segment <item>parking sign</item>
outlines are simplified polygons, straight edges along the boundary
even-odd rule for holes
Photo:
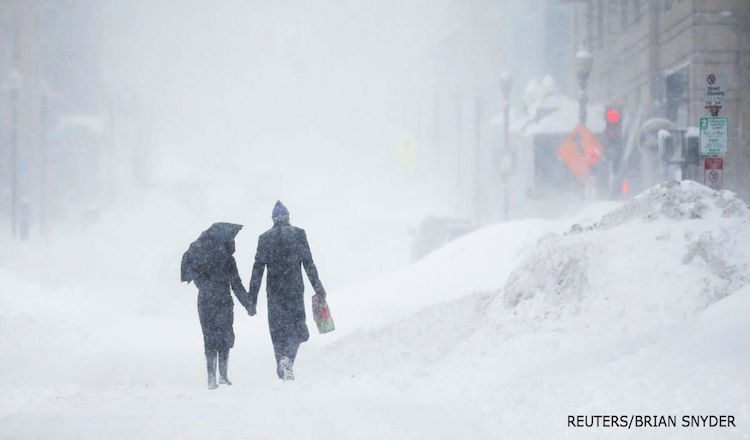
[[[700,119],[700,154],[704,156],[728,154],[729,138],[729,117],[705,117]]]

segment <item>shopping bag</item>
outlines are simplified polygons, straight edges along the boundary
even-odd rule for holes
[[[328,333],[336,329],[333,322],[328,305],[325,299],[320,298],[317,294],[312,297],[313,317],[320,334]]]

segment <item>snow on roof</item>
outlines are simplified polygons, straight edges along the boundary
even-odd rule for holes
[[[521,132],[526,136],[532,136],[536,134],[551,134],[572,132],[579,123],[579,106],[577,101],[561,95],[554,95],[544,99],[544,102],[533,108],[534,114],[511,118],[510,127],[510,132]],[[605,106],[600,104],[587,105],[587,121],[586,125],[592,132],[597,133],[604,131],[606,124],[604,114]],[[500,113],[490,118],[490,124],[494,126],[502,126],[504,116]]]
[[[557,95],[547,99],[544,106],[540,107],[546,114],[537,119],[533,119],[525,126],[524,133],[527,137],[536,134],[566,133],[571,131],[579,124],[579,105],[577,101],[563,96]],[[606,125],[604,117],[604,105],[587,105],[587,120],[586,125],[593,132],[602,132]]]
[[[520,132],[525,136],[532,136],[536,134],[555,134],[572,132],[579,123],[579,102],[575,100],[558,93],[553,78],[549,75],[540,80],[533,80],[528,83],[523,94],[526,111],[523,116],[515,117],[511,113],[510,131],[516,133]],[[597,133],[604,131],[606,124],[604,112],[606,108],[600,104],[588,104],[587,109],[587,121],[586,125],[592,132]],[[490,118],[490,126],[503,126],[503,116],[502,112]]]

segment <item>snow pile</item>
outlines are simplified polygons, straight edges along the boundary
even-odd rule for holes
[[[681,320],[748,284],[750,260],[746,245],[750,230],[750,208],[731,192],[717,192],[691,181],[663,183],[652,188],[589,226],[574,225],[566,235],[555,234],[544,237],[512,274],[502,290],[504,308],[528,307],[525,301],[544,301],[545,323],[550,322],[548,313],[579,312],[586,306],[601,326],[608,327],[633,319],[627,325],[636,328]],[[642,307],[652,307],[658,314],[641,313]]]
[[[484,227],[449,243],[411,265],[379,276],[366,282],[347,286],[334,292],[330,300],[339,330],[334,338],[347,334],[353,329],[372,329],[418,313],[426,307],[462,298],[477,292],[493,291],[502,286],[523,255],[542,237],[551,232],[562,233],[567,230],[572,222],[594,221],[622,204],[613,202],[600,202],[590,205],[571,217],[555,220],[528,219],[495,224]]]
[[[734,193],[726,190],[716,191],[692,181],[669,181],[655,186],[640,194],[626,204],[603,217],[593,228],[610,228],[635,219],[643,221],[652,221],[662,218],[677,220],[698,219],[702,218],[709,219],[716,214],[726,218],[730,217],[748,220],[750,216],[750,209],[747,204]]]
[[[579,325],[597,331],[648,333],[692,317],[711,304],[750,283],[750,251],[747,246],[750,235],[750,209],[741,199],[728,191],[716,192],[693,181],[661,183],[589,225],[574,224],[567,233],[544,233],[545,228],[524,226],[540,237],[534,246],[523,240],[520,225],[501,225],[473,233],[440,250],[399,278],[389,277],[390,294],[381,282],[370,283],[393,301],[406,300],[402,285],[406,284],[406,290],[416,290],[418,284],[435,289],[438,299],[453,300],[472,292],[478,293],[427,311],[423,309],[417,316],[436,315],[440,321],[452,316],[469,326],[490,323],[493,331],[516,334],[527,331]],[[432,285],[427,273],[439,282],[447,281],[455,296]],[[509,244],[511,249],[503,261],[498,250]],[[408,326],[421,320],[412,317],[401,324]],[[502,284],[502,288],[490,288],[492,281]],[[468,275],[471,270],[479,274],[476,278]],[[455,259],[457,255],[467,255],[465,260]],[[518,265],[512,260],[521,255]],[[424,276],[416,276],[426,268]],[[386,332],[400,333],[389,328]]]
[[[750,414],[745,397],[750,393],[750,358],[746,314],[750,307],[750,250],[750,209],[731,192],[716,192],[693,182],[668,182],[655,187],[589,225],[575,224],[568,233],[545,234],[523,257],[500,289],[477,293],[452,302],[434,306],[380,330],[357,335],[338,342],[326,356],[339,359],[334,377],[351,371],[459,407],[476,406],[475,421],[492,433],[517,438],[578,437],[620,433],[569,430],[565,425],[566,414],[695,412],[730,413],[746,421]],[[660,438],[682,438],[699,433],[679,430],[658,432]],[[724,434],[750,433],[746,426]],[[654,434],[636,430],[633,435]]]
[[[539,237],[552,230],[563,230],[562,224],[550,221],[536,220],[526,220],[488,226],[459,239],[449,243],[410,266],[377,277],[367,282],[349,286],[332,293],[330,300],[338,327],[337,338],[353,329],[376,328],[418,312],[427,306],[461,298],[474,292],[493,290],[504,282],[524,249],[532,245]]]

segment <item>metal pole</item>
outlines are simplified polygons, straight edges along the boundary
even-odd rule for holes
[[[18,192],[18,141],[17,136],[18,114],[18,89],[14,87],[11,91],[11,176],[11,221],[12,237],[18,237]]]
[[[582,75],[580,79],[579,104],[579,122],[584,125],[586,124],[587,116],[587,101],[588,101],[586,89],[587,83],[587,78]]]
[[[506,93],[504,107],[504,146],[507,160],[510,151],[509,138],[509,97]],[[503,203],[503,217],[507,222],[509,214],[509,190],[507,170],[503,170],[502,174],[504,192]]]
[[[475,195],[474,193],[475,221],[478,227],[480,223],[481,211],[480,212],[481,194],[480,196],[481,188],[481,181],[480,176],[481,170],[480,166],[481,144],[481,103],[480,98],[478,95],[475,100],[475,171],[474,169],[475,177]]]
[[[577,72],[579,83],[579,122],[584,125],[585,125],[587,117],[587,103],[588,99],[586,90],[587,88],[588,81],[591,71],[593,60],[591,53],[584,49],[580,49],[576,55]]]
[[[509,97],[506,98],[504,105],[504,146],[506,149],[510,149],[509,138]]]
[[[507,72],[502,72],[500,79],[501,87],[503,98],[503,130],[504,138],[503,149],[501,150],[502,158],[500,173],[503,186],[503,219],[507,221],[509,216],[509,177],[513,164],[509,163],[511,160],[511,151],[509,139],[509,118],[510,100],[512,84],[512,76]]]
[[[462,129],[461,98],[460,94],[456,94],[455,97],[456,110],[455,129],[456,130],[455,137],[456,141],[455,145],[456,163],[456,183],[459,196],[459,201],[458,206],[460,211],[461,207],[461,200],[460,192],[461,194],[462,176]]]
[[[433,169],[433,175],[440,175],[442,171],[441,167],[442,163],[440,147],[441,136],[440,123],[440,102],[438,89],[436,88],[434,93],[433,110],[433,159],[432,163]]]
[[[588,98],[586,89],[593,62],[593,58],[590,52],[584,49],[580,49],[576,55],[576,60],[579,84],[579,123],[582,127],[586,125],[587,117]],[[587,199],[595,197],[595,178],[592,174],[585,179],[584,186],[584,194]]]
[[[47,209],[48,197],[47,178],[48,156],[47,133],[48,103],[46,91],[42,96],[41,107],[41,138],[40,147],[41,151],[40,170],[40,191],[39,222],[42,235],[46,238],[48,237],[47,224]]]

